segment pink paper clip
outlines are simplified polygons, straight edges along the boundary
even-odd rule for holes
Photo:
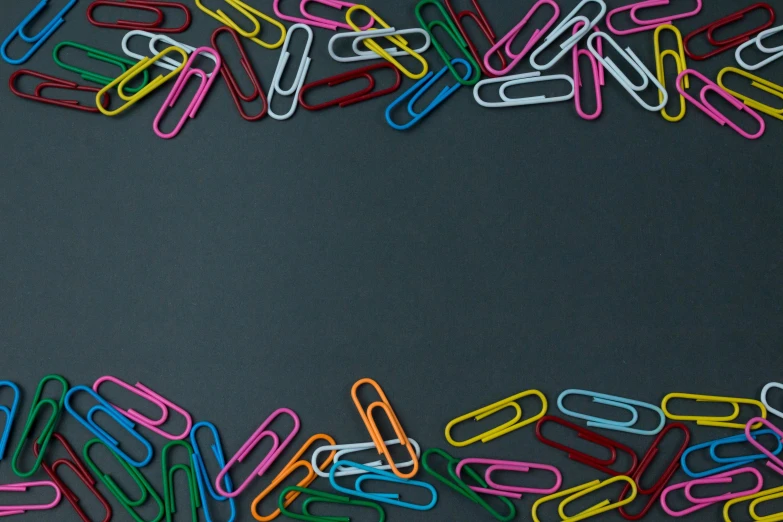
[[[709,477],[697,479],[670,486],[664,489],[660,498],[661,506],[667,514],[673,517],[681,517],[721,502],[757,493],[763,488],[763,478],[760,472],[754,468],[750,467],[744,467],[738,469],[732,470]],[[754,488],[744,491],[727,493],[719,496],[703,498],[697,498],[693,496],[691,492],[692,488],[699,485],[718,484],[728,484],[732,482],[732,477],[743,473],[752,473],[757,479],[757,484]],[[684,488],[686,498],[695,505],[680,511],[673,511],[666,503],[666,496],[672,491]]]
[[[556,492],[562,483],[562,476],[558,469],[549,465],[525,462],[511,461],[477,458],[468,458],[460,461],[455,470],[457,476],[461,478],[461,471],[464,466],[470,464],[489,465],[485,472],[485,480],[491,488],[483,488],[475,486],[469,486],[474,492],[511,498],[521,499],[523,493],[542,494],[548,494]],[[556,480],[554,486],[545,489],[537,488],[517,487],[497,484],[491,479],[491,474],[496,471],[504,471],[527,472],[533,469],[540,469],[551,471],[555,476]]]
[[[670,24],[675,20],[694,16],[700,12],[702,8],[702,0],[696,0],[697,5],[695,9],[691,11],[660,18],[648,20],[642,20],[638,18],[637,13],[640,9],[669,5],[671,0],[642,0],[644,1],[634,3],[611,10],[606,16],[606,23],[607,27],[613,34],[620,35],[626,35],[655,29],[659,26],[665,24]],[[612,16],[625,11],[630,11],[630,19],[638,25],[629,29],[617,29],[612,25],[611,20]]]
[[[695,105],[709,116],[715,121],[721,125],[727,125],[742,136],[748,139],[756,139],[762,136],[765,130],[765,123],[759,114],[726,92],[726,91],[697,71],[692,69],[686,69],[679,74],[676,80],[676,88],[681,95]],[[760,127],[758,132],[751,134],[745,131],[714,108],[706,99],[706,94],[711,91],[717,93],[737,109],[737,110],[746,112],[759,122]],[[700,97],[701,103],[685,91],[682,85],[682,79],[686,76],[694,76],[702,80],[705,84],[700,93]]]
[[[115,405],[110,403],[116,410],[132,421],[169,440],[182,440],[188,436],[192,426],[192,419],[189,413],[172,402],[166,399],[139,382],[132,386],[125,382],[113,376],[103,376],[96,380],[92,387],[94,392],[100,394],[99,389],[100,385],[105,382],[111,382],[152,403],[159,407],[162,413],[160,419],[153,420],[132,409],[125,410]],[[178,435],[172,435],[158,428],[168,420],[169,410],[173,410],[181,414],[185,420],[186,425],[182,433]]]
[[[525,56],[528,52],[544,35],[549,28],[556,22],[560,12],[558,4],[553,0],[538,0],[517,25],[495,43],[484,55],[483,62],[486,70],[494,75],[499,76],[507,75]],[[545,4],[550,5],[554,10],[554,14],[542,28],[535,30],[533,34],[520,52],[515,54],[511,48],[515,38],[522,30],[538,9]],[[505,45],[505,53],[511,60],[509,64],[503,68],[498,70],[493,68],[490,63],[492,56],[500,50]]]
[[[783,462],[755,439],[751,433],[752,426],[757,423],[764,425],[778,435],[778,437],[783,441],[783,431],[782,431],[765,418],[757,417],[749,420],[745,428],[745,433],[746,437],[750,443],[769,458],[766,465],[776,472],[783,475]]]
[[[167,139],[175,137],[181,130],[187,121],[195,117],[209,90],[218,76],[222,63],[221,55],[210,47],[200,47],[192,52],[189,59],[159,111],[153,123],[153,130],[160,138]],[[163,133],[159,127],[161,121],[167,110],[174,106],[186,84],[190,76],[200,76],[200,84],[197,91],[186,110],[173,130],[168,133]],[[201,53],[214,56],[215,66],[211,73],[193,67],[193,63]]]
[[[292,440],[299,431],[300,423],[298,416],[292,410],[285,408],[279,408],[268,417],[223,468],[218,474],[215,480],[215,488],[218,494],[232,499],[242,493],[250,484],[254,478],[262,476]],[[273,440],[273,447],[250,475],[237,487],[230,492],[225,491],[225,483],[224,479],[234,464],[243,460],[259,443],[265,436]],[[294,424],[291,432],[282,443],[276,433],[269,431],[265,428],[281,414],[286,414],[293,418]]]
[[[273,0],[273,8],[276,14],[280,19],[289,21],[295,23],[300,23],[315,27],[317,27],[335,31],[339,28],[347,29],[353,31],[354,29],[346,23],[331,20],[309,14],[306,10],[307,3],[314,2],[337,9],[349,8],[355,5],[354,3],[341,0],[301,0],[300,6],[300,10],[304,18],[299,18],[283,14],[280,10],[279,6],[280,0]],[[367,30],[374,24],[374,20],[370,20],[368,24],[360,29]]]
[[[43,505],[28,505],[0,506],[0,517],[23,514],[29,511],[39,511],[52,509],[58,505],[62,496],[61,492],[54,482],[50,481],[36,481],[34,482],[28,482],[12,484],[0,485],[0,492],[26,492],[29,488],[38,487],[52,487],[55,491],[55,498],[51,503]]]
[[[602,95],[601,88],[605,83],[604,70],[603,66],[588,49],[579,49],[578,44],[573,47],[572,55],[573,61],[574,97],[576,113],[585,120],[593,120],[599,117],[602,112]],[[592,68],[596,101],[596,111],[592,114],[586,113],[582,108],[580,96],[580,88],[582,85],[582,80],[579,68],[579,60],[581,56],[587,57]],[[573,34],[577,34],[586,23],[579,21],[574,25]],[[600,37],[596,39],[597,41],[596,48],[599,54],[602,54],[602,41]],[[600,33],[600,29],[596,26],[594,30]]]

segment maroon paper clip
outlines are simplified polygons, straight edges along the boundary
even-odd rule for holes
[[[548,415],[541,418],[536,425],[536,436],[542,443],[560,450],[566,452],[570,459],[587,465],[614,476],[629,475],[635,470],[638,462],[638,457],[632,449],[620,443],[587,429],[555,416]],[[558,442],[545,438],[542,433],[542,426],[547,422],[553,422],[576,432],[581,439],[592,442],[609,450],[611,455],[609,459],[603,460],[576,450]],[[621,472],[615,471],[609,467],[617,461],[617,450],[629,454],[632,458],[632,463],[629,470]]]
[[[266,97],[257,75],[255,72],[239,36],[233,29],[224,26],[216,29],[212,34],[211,39],[212,47],[222,56],[217,44],[217,38],[220,33],[225,32],[231,35],[235,42],[241,58],[240,62],[248,77],[253,87],[252,93],[245,95],[241,90],[225,59],[222,62],[220,71],[225,81],[231,96],[242,118],[248,121],[256,121],[261,119],[267,114],[268,106]],[[259,99],[262,104],[261,112],[253,116],[248,115],[243,108],[243,102],[249,103]]]
[[[108,522],[112,517],[112,510],[110,504],[106,499],[96,488],[96,481],[90,474],[72,447],[64,437],[58,433],[53,433],[53,437],[59,441],[70,457],[70,460],[66,458],[59,459],[55,461],[49,466],[46,462],[42,462],[42,468],[61,491],[62,493],[72,506],[80,518],[85,522],[92,522],[87,513],[83,510],[79,504],[80,500],[76,495],[57,474],[57,468],[61,466],[65,466],[73,471],[76,476],[85,484],[90,491],[99,501],[106,511],[106,515],[102,522]],[[39,447],[38,442],[34,442],[33,451],[37,458],[39,454]]]
[[[685,52],[689,58],[699,61],[710,58],[750,40],[753,36],[772,26],[775,21],[775,14],[773,9],[768,3],[756,3],[693,31],[684,37],[683,42]],[[769,20],[760,26],[730,38],[722,40],[716,40],[713,35],[715,31],[743,18],[750,12],[757,9],[765,9],[769,14]],[[694,54],[689,48],[689,43],[692,38],[700,34],[706,32],[709,43],[716,48],[706,54],[700,55]]]
[[[303,86],[299,93],[299,102],[303,108],[313,111],[335,106],[345,107],[349,105],[389,94],[397,90],[401,84],[401,77],[399,69],[387,61],[371,65],[319,80]],[[308,105],[304,100],[305,95],[309,90],[323,85],[332,86],[339,85],[348,81],[362,78],[366,79],[369,84],[359,91],[316,105]],[[374,91],[376,83],[371,73],[380,69],[391,69],[395,75],[395,83],[390,87],[378,91]]]
[[[93,107],[81,105],[77,100],[64,100],[48,98],[41,95],[42,90],[46,88],[57,88],[61,89],[93,92],[97,94],[100,90],[99,88],[84,86],[65,80],[28,69],[21,69],[14,72],[9,79],[9,87],[12,93],[19,97],[43,103],[89,112],[99,113],[97,107]],[[24,93],[17,89],[15,85],[17,79],[25,75],[41,79],[45,81],[37,85],[33,94]],[[103,106],[108,108],[110,101],[108,94],[107,92],[102,99]]]
[[[137,30],[152,30],[159,33],[179,33],[185,31],[191,25],[191,12],[186,6],[180,3],[154,0],[127,0],[123,1],[113,0],[95,0],[87,7],[87,17],[90,23],[95,26],[105,28],[113,28]],[[101,22],[95,19],[92,12],[99,6],[110,6],[140,10],[155,13],[157,17],[155,21],[149,22],[144,22],[124,20],[119,20],[116,22]],[[187,18],[182,26],[174,28],[163,27],[165,16],[162,7],[182,10]]]
[[[488,40],[490,49],[496,44],[496,35],[477,0],[471,0],[475,11],[467,10],[456,12],[452,5],[452,0],[444,0],[445,5],[467,45],[471,54],[479,65],[483,73],[490,77],[497,77],[492,72],[488,71],[484,63],[483,58],[477,47],[470,39],[462,20],[467,17],[473,20]],[[502,49],[498,49],[496,53],[500,61],[500,69],[506,68],[506,59]]]
[[[637,484],[638,495],[649,495],[649,500],[642,510],[638,514],[632,515],[627,513],[624,506],[620,507],[619,512],[621,516],[627,520],[635,521],[645,517],[656,502],[669,481],[680,467],[680,458],[687,448],[690,440],[690,433],[687,427],[681,423],[673,423],[664,427],[655,438],[636,469],[630,477]],[[642,476],[654,460],[655,456],[659,453],[660,444],[667,433],[674,429],[680,429],[684,435],[684,439],[677,453],[654,485],[649,488],[642,488],[641,483]],[[623,500],[630,489],[630,484],[626,484],[618,499]]]

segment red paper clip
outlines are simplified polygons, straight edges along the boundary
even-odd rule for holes
[[[638,457],[632,449],[620,443],[558,417],[549,415],[541,418],[536,425],[536,436],[542,443],[560,450],[566,452],[569,458],[614,476],[629,475],[635,470],[638,462]],[[575,431],[581,439],[592,442],[609,450],[611,455],[609,459],[603,460],[576,450],[558,442],[545,438],[542,433],[542,426],[547,422],[553,422]],[[632,463],[629,470],[621,472],[615,471],[609,467],[617,461],[617,450],[626,453],[632,457]]]
[[[41,95],[41,91],[46,88],[57,88],[71,90],[85,91],[98,93],[101,89],[93,87],[83,86],[70,81],[65,80],[28,69],[21,69],[14,72],[9,79],[9,87],[12,93],[20,97],[43,103],[95,113],[99,112],[97,107],[91,107],[82,105],[76,100],[65,100],[45,98]],[[33,94],[24,93],[17,89],[15,85],[17,78],[25,75],[32,76],[46,81],[37,85]],[[102,100],[105,108],[109,106],[110,100],[107,92]]]
[[[353,104],[389,94],[397,90],[401,84],[401,75],[399,70],[389,62],[384,62],[371,65],[319,80],[303,86],[299,94],[299,102],[305,109],[313,111],[320,110],[337,105],[344,107]],[[362,78],[366,79],[368,83],[362,90],[316,105],[309,105],[304,101],[305,93],[311,89],[324,85],[331,86],[339,85],[349,81]],[[371,73],[380,69],[391,69],[395,75],[395,83],[390,87],[378,91],[374,91],[376,83]]]
[[[630,477],[636,483],[638,495],[649,495],[649,500],[642,510],[638,514],[632,515],[627,513],[624,506],[619,507],[619,512],[624,519],[635,521],[645,517],[657,501],[668,482],[680,467],[680,458],[689,445],[690,433],[687,427],[681,423],[673,423],[664,427],[655,438],[636,469]],[[660,444],[667,433],[674,429],[680,429],[684,435],[684,439],[678,451],[654,485],[649,488],[642,488],[641,483],[642,476],[659,452]],[[618,499],[623,500],[630,489],[630,484],[626,484]]]
[[[63,447],[70,457],[70,460],[66,458],[59,459],[53,462],[50,467],[44,460],[42,463],[42,468],[61,491],[81,519],[85,522],[91,522],[91,519],[79,504],[80,500],[76,495],[57,474],[57,468],[61,466],[65,466],[73,471],[76,476],[80,479],[89,490],[99,501],[106,511],[106,515],[102,522],[108,522],[112,517],[112,510],[110,504],[106,499],[96,488],[96,481],[90,474],[72,447],[64,437],[58,433],[54,433],[53,436]],[[39,444],[35,442],[33,447],[33,451],[37,458],[39,454]]]
[[[226,32],[231,35],[235,42],[241,58],[240,62],[248,77],[253,87],[252,93],[245,95],[241,90],[225,59],[222,62],[220,72],[224,79],[228,88],[230,94],[233,99],[242,118],[248,121],[257,121],[264,117],[267,113],[268,106],[266,97],[257,75],[255,72],[238,34],[233,29],[224,26],[216,29],[212,34],[211,39],[212,47],[222,56],[224,56],[217,46],[217,36],[222,32]],[[243,107],[243,102],[249,103],[259,99],[262,104],[262,110],[258,114],[251,116],[246,113]]]
[[[471,0],[475,11],[467,10],[456,12],[452,5],[452,0],[444,0],[445,5],[450,15],[454,21],[467,45],[471,54],[479,65],[483,73],[490,77],[497,77],[488,70],[483,61],[483,57],[476,46],[469,37],[462,20],[466,17],[472,19],[486,37],[490,45],[490,48],[495,46],[496,42],[496,35],[489,22],[479,5],[478,0]],[[496,53],[500,61],[500,65],[499,69],[505,69],[507,63],[503,51],[500,47]]]
[[[115,28],[137,30],[153,30],[159,33],[179,33],[185,31],[191,25],[191,12],[186,6],[180,3],[148,0],[127,0],[123,1],[113,0],[95,0],[87,7],[87,18],[92,25],[105,28]],[[99,6],[109,6],[141,10],[151,12],[156,14],[156,20],[151,22],[144,22],[124,20],[119,20],[116,22],[101,22],[95,19],[92,12]],[[175,9],[179,9],[184,12],[186,19],[182,26],[174,28],[169,28],[163,27],[165,17],[161,7],[165,7]]]
[[[699,61],[707,59],[748,41],[753,36],[772,26],[775,21],[775,14],[773,9],[768,3],[757,3],[715,21],[692,32],[683,38],[683,44],[685,52],[689,58]],[[750,12],[757,9],[765,9],[769,14],[769,19],[762,25],[730,38],[722,40],[717,40],[713,37],[715,31],[743,18]],[[689,48],[689,42],[693,37],[706,32],[709,43],[717,48],[705,54],[701,55],[694,54]]]

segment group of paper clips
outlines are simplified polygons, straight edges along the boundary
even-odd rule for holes
[[[783,56],[783,46],[767,46],[767,38],[783,30],[783,25],[774,27],[775,11],[766,3],[755,3],[709,23],[683,37],[672,22],[700,14],[703,0],[696,0],[693,10],[657,18],[644,18],[644,9],[669,5],[669,0],[643,0],[608,11],[604,0],[583,0],[561,20],[559,4],[554,0],[538,0],[509,32],[498,39],[477,0],[471,10],[455,11],[452,0],[420,0],[414,9],[421,28],[393,28],[369,7],[340,0],[301,0],[299,16],[281,13],[280,0],[271,0],[278,20],[239,0],[222,0],[236,12],[232,18],[221,9],[211,10],[198,0],[195,6],[222,25],[213,32],[210,46],[194,47],[167,36],[187,29],[192,21],[189,8],[181,3],[156,0],[93,0],[86,9],[87,17],[94,26],[130,30],[122,39],[123,57],[79,43],[63,41],[54,48],[54,61],[60,66],[103,88],[88,86],[27,69],[17,70],[10,78],[10,88],[18,97],[115,117],[170,80],[177,79],[153,123],[153,129],[162,139],[176,136],[189,118],[194,118],[220,72],[243,119],[252,121],[268,116],[280,121],[291,117],[299,105],[308,110],[343,107],[393,93],[401,87],[401,74],[418,81],[386,108],[386,120],[393,129],[410,129],[462,87],[472,87],[476,103],[491,108],[540,104],[574,100],[575,112],[586,121],[598,118],[602,111],[602,89],[607,71],[644,110],[659,112],[668,121],[677,122],[686,115],[686,99],[719,124],[728,126],[747,139],[756,139],[764,133],[765,123],[759,112],[783,120],[783,110],[726,87],[723,80],[728,73],[749,78],[751,86],[783,100],[783,87],[750,73]],[[50,1],[41,0],[1,44],[0,56],[11,65],[27,61],[61,25],[78,0],[70,0],[42,30],[30,37],[28,27]],[[340,63],[380,59],[387,61],[307,83],[314,27],[332,31],[349,30],[333,35],[327,47],[332,58]],[[245,50],[242,38],[267,49],[282,48],[267,96]],[[122,72],[116,79],[65,64],[57,55],[63,47],[76,47],[92,58],[118,66]],[[652,30],[657,74],[652,73],[630,47],[621,48],[612,35],[624,35]],[[232,38],[253,88],[251,93],[242,92],[216,43],[223,32]],[[738,67],[722,68],[715,82],[686,65],[686,59],[702,61],[734,48]],[[161,131],[161,120],[179,98],[188,80],[195,76],[200,85],[174,130]],[[512,97],[507,90],[516,85],[543,82],[566,82],[569,90],[567,95]],[[290,58],[289,43],[296,30],[305,32],[307,40],[295,78],[289,88],[279,85]],[[307,103],[308,93],[317,88],[326,88],[359,79],[367,85],[353,93],[318,104]],[[712,92],[757,121],[759,130],[747,131],[716,109],[706,98]],[[729,38],[717,39],[714,34],[758,9],[767,13],[764,24]],[[664,58],[669,56],[676,66],[680,110],[675,116],[666,112],[669,97],[664,80]],[[579,63],[583,58],[589,60],[595,91],[595,111],[583,111]],[[139,10],[155,16],[153,21],[106,20],[98,18],[98,11],[107,8]],[[43,96],[45,88],[95,92],[95,106]],[[516,39],[539,9],[552,10],[552,17],[521,46]],[[448,72],[456,82],[444,88],[424,109],[416,109],[417,100]],[[466,18],[477,24],[492,47],[482,55],[469,37],[464,24]],[[316,16],[306,10],[311,2],[346,11],[344,22]],[[151,57],[130,52],[128,42],[133,36],[148,38]],[[634,70],[634,81],[602,50],[607,43]],[[390,86],[377,89],[373,73],[386,67],[396,74]],[[445,65],[439,71],[431,70],[423,54],[432,44]],[[32,93],[24,93],[15,84],[25,74],[41,80]],[[461,49],[462,57],[451,57],[433,32],[437,27],[439,38],[449,38]],[[741,55],[751,45],[768,57],[755,64],[748,64]],[[705,37],[712,50],[704,54],[695,54],[689,45],[694,37]],[[17,38],[30,46],[22,57],[9,57],[8,46]],[[294,98],[288,111],[276,112],[271,106],[274,95]],[[542,74],[569,57],[572,63],[572,74]],[[676,38],[678,48],[661,50],[660,32],[671,31]],[[199,54],[214,62],[211,72],[194,66],[194,60]],[[166,24],[166,17],[175,12],[185,12],[185,21],[179,26]],[[651,84],[658,92],[657,103],[646,101],[640,96]],[[336,43],[351,39],[352,55],[337,54]],[[510,74],[526,57],[534,72]],[[687,92],[694,78],[703,83],[698,96]],[[168,72],[151,79],[148,69],[154,65]],[[488,101],[485,90],[497,87],[498,101]],[[414,50],[406,38],[423,38],[423,44]],[[406,105],[406,121],[401,123],[395,109]],[[245,104],[260,104],[260,109],[247,114]],[[112,109],[111,91],[123,101]],[[278,39],[260,39],[270,28]],[[546,62],[540,58],[545,51],[557,53]],[[362,16],[370,18],[364,26],[356,20]],[[603,20],[608,32],[597,27]],[[287,29],[280,20],[294,23]],[[403,57],[414,65],[403,65]]]
[[[627,520],[637,520],[647,515],[657,502],[670,517],[682,517],[723,502],[724,521],[742,520],[731,507],[748,501],[745,511],[757,522],[783,521],[783,512],[759,517],[758,505],[783,497],[783,483],[764,489],[764,478],[756,466],[763,462],[775,473],[783,476],[783,431],[768,420],[769,414],[783,419],[783,412],[770,406],[766,395],[772,390],[783,390],[783,384],[772,382],[763,387],[759,400],[672,392],[657,405],[623,397],[570,388],[558,395],[557,406],[563,415],[577,419],[581,424],[548,414],[547,398],[541,391],[530,389],[457,417],[445,425],[445,440],[458,449],[477,443],[487,443],[533,424],[537,440],[608,477],[566,488],[560,469],[546,463],[479,458],[458,458],[438,447],[422,450],[418,442],[408,436],[384,391],[374,379],[362,378],[353,385],[350,395],[371,440],[366,443],[337,444],[329,434],[313,434],[250,503],[250,512],[256,521],[270,521],[279,517],[312,522],[345,522],[363,510],[372,509],[381,522],[386,519],[385,505],[421,511],[433,510],[440,494],[430,482],[442,485],[450,503],[466,497],[466,509],[473,505],[476,519],[483,513],[503,522],[513,520],[518,512],[512,500],[527,495],[541,495],[532,506],[531,520],[541,522],[539,511],[544,504],[558,499],[558,517],[550,514],[543,519],[574,522],[616,510]],[[141,383],[131,384],[112,376],[102,376],[90,386],[70,386],[63,376],[46,375],[37,386],[10,467],[24,481],[43,469],[50,480],[0,484],[0,492],[13,492],[25,496],[32,489],[51,490],[53,499],[37,504],[0,502],[0,517],[53,509],[64,496],[83,521],[92,522],[79,499],[57,471],[62,465],[71,470],[105,508],[104,522],[112,520],[112,504],[119,504],[135,522],[171,521],[173,513],[187,504],[175,501],[174,476],[187,480],[191,520],[215,521],[216,504],[225,503],[228,522],[237,519],[237,497],[265,477],[300,431],[300,419],[292,409],[280,408],[272,412],[228,461],[216,425],[206,421],[194,422],[189,412]],[[0,405],[5,422],[0,440],[0,462],[4,457],[18,413],[21,393],[16,383],[0,380],[0,392],[7,388],[14,394],[10,405]],[[467,421],[478,421],[505,411],[514,417],[478,435],[456,440],[451,432]],[[154,449],[145,432],[168,441],[161,450],[163,495],[156,491],[142,470],[152,462]],[[83,447],[80,455],[57,429],[65,413],[69,415],[93,436]],[[608,458],[577,450],[543,433],[555,427],[606,451]],[[117,405],[105,397],[106,387],[135,396],[160,414],[153,419],[126,405]],[[542,485],[521,486],[499,483],[498,473],[527,473],[536,469],[552,476]],[[632,448],[586,427],[653,438],[641,459]],[[737,434],[693,445],[688,423],[741,431]],[[670,411],[672,401],[704,407],[708,403],[727,408],[726,415],[683,414]],[[128,492],[118,485],[130,483],[106,472],[106,459],[96,459],[96,450],[120,463],[140,492]],[[581,400],[618,409],[617,420],[587,414],[574,406]],[[678,442],[673,456],[655,482],[650,475],[663,451],[667,437]],[[347,514],[341,517],[314,515],[312,506],[327,503]],[[708,454],[715,466],[695,471],[692,453]],[[201,450],[197,433],[205,428],[209,434],[211,456]],[[397,491],[421,488],[423,501],[410,502]],[[380,458],[362,464],[352,454],[374,449]],[[264,457],[248,458],[265,438],[272,445]],[[523,415],[522,400],[540,402],[536,415]],[[326,478],[334,493],[309,488],[318,477]],[[68,456],[53,461],[50,443],[56,440]],[[735,477],[749,475],[754,487],[738,490]],[[378,420],[391,426],[395,438],[386,440],[379,430]],[[592,507],[578,511],[570,504],[589,495]],[[687,482],[667,484],[680,468],[691,478]],[[741,407],[757,409],[759,415],[740,421]],[[678,491],[684,508],[672,509],[669,498]],[[393,492],[372,492],[365,486],[373,481]],[[242,463],[253,471],[238,480],[236,468]],[[707,495],[702,491],[708,484],[728,492]],[[595,504],[594,497],[609,496],[613,483],[620,492]],[[359,389],[376,397],[370,402],[359,398]],[[626,455],[627,465],[618,466],[618,454]],[[734,456],[727,456],[726,446],[735,446]],[[109,433],[124,433],[123,443]],[[182,428],[170,428],[172,417]],[[282,431],[280,420],[293,426]],[[116,498],[111,503],[102,490]]]

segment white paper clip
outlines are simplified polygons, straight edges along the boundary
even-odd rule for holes
[[[473,87],[473,95],[475,100],[479,105],[489,108],[530,105],[550,103],[571,100],[575,94],[575,85],[573,80],[569,75],[560,74],[541,76],[540,71],[532,72],[495,78],[486,79],[479,82]],[[569,93],[565,95],[548,97],[546,95],[542,95],[520,98],[512,98],[506,95],[506,89],[513,86],[522,84],[531,83],[552,81],[563,80],[569,83],[571,88]],[[502,82],[499,91],[499,95],[502,101],[496,102],[488,102],[480,98],[479,91],[482,86]]]
[[[744,43],[737,48],[735,52],[735,59],[742,68],[753,71],[759,69],[780,58],[783,57],[783,46],[779,46],[772,49],[768,48],[763,44],[763,40],[779,32],[783,31],[783,25],[771,28],[761,32],[755,37]],[[741,57],[742,51],[750,45],[755,45],[761,51],[767,54],[773,55],[755,64],[747,64]]]
[[[320,476],[325,478],[329,477],[329,472],[322,471],[317,464],[317,460],[320,453],[324,451],[331,451],[336,450],[333,461],[337,465],[344,455],[376,448],[374,441],[365,443],[360,443],[333,445],[320,447],[315,450],[311,458],[311,462],[313,471]],[[363,474],[368,472],[350,466],[348,467],[340,467],[335,473],[335,477]],[[379,470],[388,470],[392,468],[389,464],[384,464],[379,460],[364,465]],[[420,457],[420,445],[413,439],[409,438],[408,440],[412,445],[416,455]],[[413,465],[413,461],[407,461],[407,462],[396,464],[397,469],[409,467]],[[394,439],[385,441],[385,445],[390,445],[399,444],[399,439]]]
[[[583,37],[589,33],[592,29],[605,15],[607,8],[604,0],[582,0],[546,37],[541,45],[534,51],[530,54],[530,63],[533,68],[540,71],[546,70],[552,67],[570,51],[572,47],[578,43]],[[567,32],[574,26],[580,22],[584,24],[583,27],[576,32],[560,45],[561,51],[551,60],[545,64],[541,65],[536,62],[536,57],[550,45],[559,37]],[[600,5],[600,11],[598,15],[591,20],[585,16],[581,15],[577,16],[578,11],[588,2],[594,2]]]
[[[308,25],[302,24],[295,24],[289,28],[267,97],[268,99],[268,115],[274,119],[281,121],[290,118],[294,113],[299,103],[298,98],[299,93],[304,83],[311,61],[309,54],[313,38],[313,34],[312,30]],[[307,34],[307,40],[299,66],[296,77],[293,82],[291,87],[287,89],[281,89],[279,85],[284,71],[291,54],[287,50],[292,36],[297,29],[304,30]],[[285,114],[277,114],[272,109],[272,101],[275,93],[285,96],[293,96],[294,100],[290,109]]]
[[[424,44],[419,48],[413,51],[420,54],[427,51],[431,44],[431,39],[429,33],[423,29],[417,28],[403,29],[399,30],[393,28],[351,32],[337,33],[330,38],[328,45],[328,51],[331,57],[336,61],[344,63],[369,60],[382,59],[384,58],[371,50],[362,50],[358,47],[360,43],[369,38],[375,38],[387,36],[410,34],[418,34],[423,36],[424,40]],[[353,38],[352,46],[355,56],[340,56],[335,52],[334,47],[336,41],[344,38]],[[410,53],[393,47],[383,49],[392,56],[397,57],[408,55]]]
[[[179,47],[191,55],[197,48],[177,41],[167,35],[157,34],[150,39],[149,47],[154,56],[156,55],[161,51],[157,49],[156,44],[161,41],[170,46]],[[159,66],[173,70],[174,70],[182,64],[175,59],[167,57],[163,57],[161,61],[156,62]],[[203,52],[199,55],[211,59],[217,65],[216,57],[210,53]],[[214,72],[211,72],[206,76],[211,77]],[[220,67],[215,67],[216,72]]]
[[[778,389],[783,390],[783,384],[775,382],[770,382],[762,388],[761,397],[761,401],[768,411],[768,412],[773,414],[779,417],[783,418],[783,412],[770,406],[767,399],[767,394],[770,389]]]

